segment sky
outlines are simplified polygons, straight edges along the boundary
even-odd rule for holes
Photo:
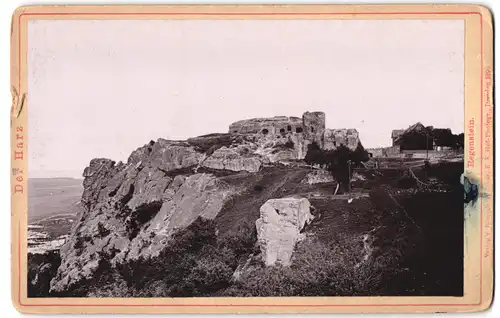
[[[451,128],[454,133],[464,132],[464,20],[154,20],[32,20],[28,27],[28,103],[29,173],[31,177],[79,177],[92,158],[101,157],[125,161],[133,150],[157,138],[182,139],[214,132],[227,132],[230,123],[243,119],[281,115],[300,117],[304,111],[325,111],[327,128],[357,128],[362,143],[366,148],[389,146],[391,130],[407,127],[417,122],[441,128]]]

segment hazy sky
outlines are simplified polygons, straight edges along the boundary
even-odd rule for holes
[[[103,157],[125,161],[133,149],[158,138],[181,139],[213,132],[227,132],[229,124],[240,119],[280,115],[299,116],[305,111],[325,111],[327,128],[357,128],[364,147],[391,145],[390,130],[407,127],[417,121],[437,127],[449,127],[455,132],[463,132],[464,78],[464,20],[267,20],[127,21],[38,20],[29,22],[28,84],[29,172],[32,177],[79,176],[92,158]]]

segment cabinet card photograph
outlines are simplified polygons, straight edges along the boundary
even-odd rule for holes
[[[482,311],[491,305],[493,286],[493,189],[492,20],[487,8],[470,5],[447,5],[143,6],[122,5],[118,6],[30,6],[18,8],[13,15],[12,44],[12,289],[14,306],[24,313],[293,313]]]

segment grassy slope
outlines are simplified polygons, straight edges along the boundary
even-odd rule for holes
[[[260,216],[260,208],[267,200],[275,198],[280,198],[292,195],[298,195],[307,197],[311,193],[332,193],[334,188],[333,184],[325,185],[311,185],[300,183],[310,171],[311,172],[310,168],[304,167],[267,167],[254,174],[236,174],[222,179],[245,190],[228,202],[217,216],[215,220],[219,229],[222,234],[230,231],[241,225],[248,224],[255,227],[255,222]]]
[[[405,254],[401,266],[408,274],[405,281],[391,283],[395,293],[409,295],[462,295],[463,283],[463,205],[461,197],[462,193],[457,179],[463,166],[459,163],[450,169],[441,171],[439,178],[447,182],[454,182],[455,187],[451,193],[426,193],[408,194],[403,191],[395,197],[405,213],[393,218],[383,207],[376,206],[370,197],[356,198],[349,204],[346,197],[332,196],[334,184],[308,185],[300,182],[310,170],[304,167],[279,167],[267,168],[256,174],[229,176],[226,180],[247,188],[226,205],[216,218],[217,225],[221,233],[229,233],[240,225],[245,223],[253,226],[259,217],[259,208],[268,199],[295,195],[308,197],[314,208],[315,219],[304,231],[326,244],[337,244],[363,249],[363,235],[380,226],[385,227],[379,235],[386,236],[377,239],[375,243],[384,251],[401,248],[398,244],[406,244],[401,252]],[[370,184],[370,188],[386,184],[395,190],[402,172],[388,170],[384,175],[365,182]],[[353,192],[366,192],[361,181]],[[402,242],[394,243],[395,238]]]

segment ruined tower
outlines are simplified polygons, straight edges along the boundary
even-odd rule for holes
[[[316,142],[320,148],[322,145],[322,138],[325,128],[325,112],[305,112],[302,117],[302,122],[304,131],[304,135],[305,139]]]

